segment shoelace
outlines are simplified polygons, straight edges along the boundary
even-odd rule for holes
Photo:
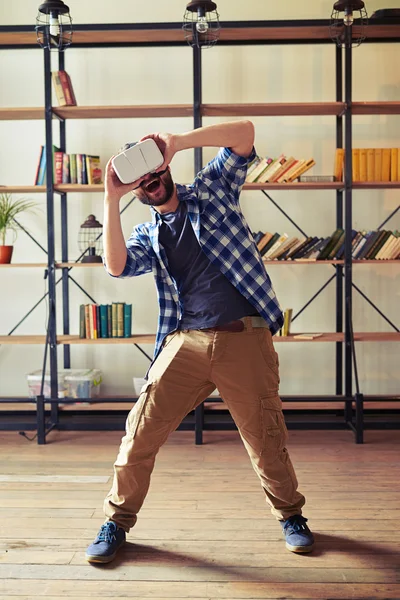
[[[116,540],[116,534],[115,536],[116,528],[116,527],[114,523],[110,522],[102,525],[99,533],[97,541],[99,542],[103,542],[104,541],[108,543],[111,543]]]
[[[307,520],[305,517],[299,516],[292,520],[288,520],[284,528],[285,530],[289,528],[294,532],[298,532],[307,531],[308,527],[306,525]]]

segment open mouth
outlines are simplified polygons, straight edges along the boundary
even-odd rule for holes
[[[156,192],[159,188],[161,184],[159,178],[158,178],[148,183],[145,188],[146,192],[152,193]]]

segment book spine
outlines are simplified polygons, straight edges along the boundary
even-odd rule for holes
[[[126,338],[130,338],[131,336],[132,310],[132,304],[125,304],[124,307],[124,337]]]
[[[91,311],[90,309],[90,305],[85,305],[85,323],[86,329],[85,327],[86,335],[86,339],[91,339],[91,324],[90,315]]]
[[[78,183],[77,178],[77,155],[75,154],[70,154],[70,180],[71,184],[74,184]]]
[[[113,302],[112,305],[112,337],[114,338],[118,337],[118,332],[117,328],[118,324],[117,317],[117,303]]]
[[[38,185],[39,179],[39,175],[42,161],[44,149],[44,146],[42,145],[41,144],[40,149],[39,157],[38,161],[35,176],[35,181],[34,185]]]
[[[117,303],[117,337],[123,337],[124,335],[124,303]]]
[[[107,320],[108,332],[108,336],[109,338],[113,337],[112,328],[112,307],[111,305],[107,305]]]
[[[60,78],[58,72],[52,72],[52,79],[54,88],[59,106],[66,106],[67,104],[66,98],[64,92]]]
[[[68,83],[68,79],[65,71],[58,71],[58,73],[62,88],[66,101],[66,105],[69,106],[73,106],[74,102],[70,91]]]
[[[101,304],[100,307],[100,334],[101,338],[108,338],[108,320],[107,309],[107,305]]]
[[[86,338],[86,334],[85,313],[85,305],[81,304],[80,306],[79,317],[79,338],[82,339]]]

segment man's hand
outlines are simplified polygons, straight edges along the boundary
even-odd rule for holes
[[[163,164],[156,170],[159,171],[164,170],[170,163],[177,150],[176,146],[175,135],[167,133],[153,133],[155,134],[150,134],[143,137],[138,141],[141,142],[147,139],[153,139],[156,143],[158,147],[163,155],[164,159]]]
[[[114,157],[113,155],[108,162],[106,166],[105,175],[105,194],[107,199],[117,203],[120,201],[121,197],[138,187],[144,178],[141,178],[134,182],[127,184],[123,184],[119,179],[114,169],[112,164],[112,160]]]

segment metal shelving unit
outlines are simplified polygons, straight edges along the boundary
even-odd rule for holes
[[[75,427],[60,416],[57,395],[57,346],[62,344],[64,368],[70,368],[70,347],[75,344],[112,343],[134,344],[141,352],[140,344],[154,342],[154,335],[139,335],[128,339],[82,340],[69,332],[69,281],[74,281],[69,271],[83,264],[69,262],[67,243],[68,204],[67,194],[77,192],[104,192],[102,185],[53,184],[52,159],[52,119],[59,121],[60,149],[66,151],[66,120],[71,119],[145,118],[150,117],[192,117],[194,129],[202,125],[202,116],[227,117],[329,115],[336,118],[336,147],[346,147],[345,175],[344,182],[313,184],[246,184],[243,189],[260,191],[277,206],[269,192],[277,190],[333,190],[336,195],[336,227],[344,227],[346,232],[345,257],[343,261],[294,261],[289,264],[328,265],[334,268],[334,274],[297,314],[303,311],[332,280],[336,282],[336,330],[311,340],[275,337],[276,342],[330,342],[336,345],[336,388],[333,396],[282,396],[283,401],[292,403],[313,402],[343,403],[342,421],[313,419],[310,412],[304,411],[309,420],[288,423],[291,428],[349,428],[354,431],[357,444],[362,442],[364,427],[363,412],[364,402],[380,402],[384,397],[363,397],[359,387],[355,357],[355,342],[400,340],[399,329],[387,319],[395,331],[386,333],[352,333],[352,289],[362,292],[353,284],[352,273],[353,265],[384,262],[374,261],[352,261],[351,252],[352,208],[352,189],[400,188],[400,182],[390,183],[373,182],[352,184],[352,116],[369,114],[400,114],[400,102],[352,102],[352,49],[349,45],[343,51],[333,45],[329,32],[329,20],[255,21],[222,23],[220,45],[331,44],[336,64],[336,97],[334,102],[314,103],[202,104],[202,81],[201,50],[193,48],[193,103],[189,105],[94,106],[52,107],[50,52],[37,47],[35,32],[31,26],[0,26],[0,49],[32,48],[44,52],[45,107],[21,108],[0,108],[0,120],[44,119],[46,128],[47,165],[46,186],[4,186],[1,190],[16,193],[46,193],[47,215],[47,263],[11,265],[7,268],[44,268],[48,279],[49,317],[46,335],[20,336],[13,334],[19,324],[6,336],[0,336],[0,344],[10,343],[43,345],[50,358],[52,400],[37,397],[36,407],[38,444],[45,443],[47,434],[51,429]],[[190,51],[183,37],[180,23],[81,25],[74,28],[73,47],[107,48],[114,47],[184,46]],[[195,419],[183,421],[182,428],[194,428],[196,443],[201,443],[204,429],[232,428],[233,424],[226,419],[207,421],[207,402],[196,410]],[[369,24],[367,43],[399,42],[400,38],[400,22],[375,21]],[[62,242],[61,262],[57,262],[55,255],[54,203],[56,193],[61,203]],[[61,282],[63,303],[63,333],[56,334],[56,291]],[[196,173],[202,166],[202,150],[198,147],[195,151],[194,169]],[[134,402],[133,398],[101,398],[102,402]],[[0,398],[1,403],[23,403],[21,398]],[[64,69],[65,54],[61,52],[58,56],[60,70]],[[50,421],[46,424],[45,406],[51,406]],[[90,421],[85,428],[108,428]],[[8,422],[4,428],[17,429],[22,425]],[[352,388],[353,371],[356,376],[356,394]],[[380,422],[381,427],[397,426],[391,422]],[[286,263],[277,261],[266,263],[270,266]],[[61,278],[57,280],[57,270],[61,270]],[[368,298],[368,302],[380,312]],[[399,397],[389,397],[396,401]]]

